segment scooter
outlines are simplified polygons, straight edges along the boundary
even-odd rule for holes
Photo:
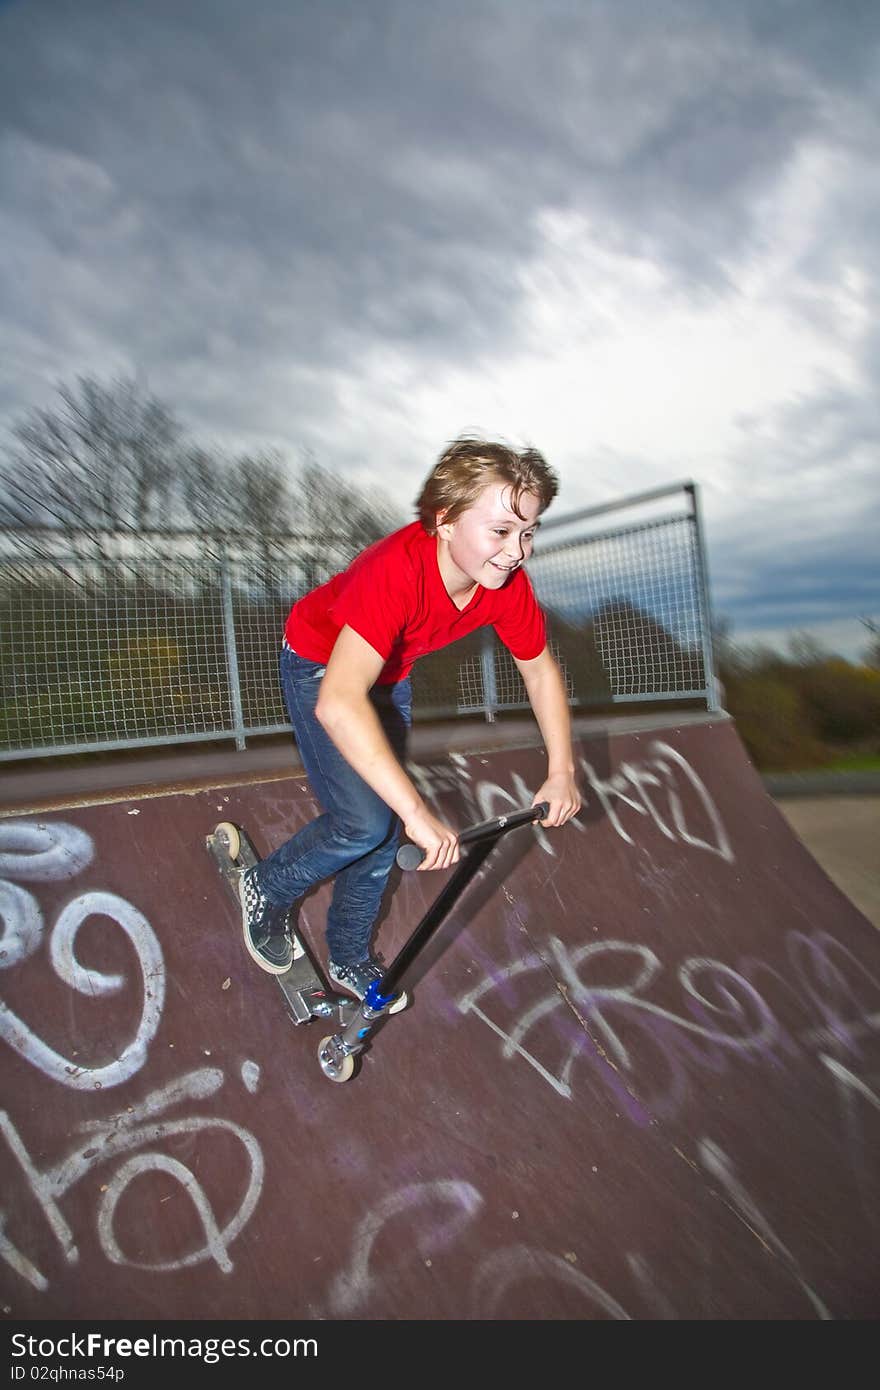
[[[399,986],[404,976],[491,852],[501,836],[519,827],[542,820],[549,812],[549,804],[542,802],[507,815],[494,818],[467,828],[458,837],[460,847],[469,849],[461,859],[455,871],[381,978],[370,985],[363,1000],[337,1033],[324,1038],[319,1045],[318,1060],[325,1077],[339,1083],[349,1080],[354,1073],[357,1055],[364,1050],[370,1035],[386,1015],[401,1007]],[[424,856],[419,847],[408,843],[399,848],[396,862],[404,871],[418,868]]]

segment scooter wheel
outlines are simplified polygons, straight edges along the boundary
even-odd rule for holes
[[[322,1058],[322,1054],[325,1048],[332,1040],[332,1036],[328,1035],[320,1041],[318,1051],[319,1061],[325,1076],[337,1083],[347,1082],[352,1076],[355,1068],[355,1055],[346,1055],[338,1066],[328,1067]]]
[[[241,844],[240,834],[237,826],[230,822],[221,822],[214,829],[214,836],[231,860],[237,860],[240,854]]]

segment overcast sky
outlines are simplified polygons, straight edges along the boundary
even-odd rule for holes
[[[302,447],[361,485],[378,482],[408,514],[419,483],[448,439],[467,429],[541,447],[563,478],[556,514],[688,477],[702,485],[714,605],[744,642],[805,629],[850,657],[868,645],[860,614],[880,618],[880,396],[880,138],[880,2],[867,0],[247,0],[0,0],[0,429],[80,374],[138,376],[199,439],[233,449],[276,446],[295,464]]]

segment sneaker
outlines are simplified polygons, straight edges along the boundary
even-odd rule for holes
[[[239,897],[241,902],[244,943],[249,954],[262,969],[272,974],[283,974],[292,966],[294,956],[288,928],[289,909],[272,905],[261,891],[256,876],[256,867],[244,872],[239,879]]]
[[[365,960],[356,964],[338,965],[332,961],[328,961],[328,974],[331,981],[341,989],[363,1001],[370,984],[381,979],[385,971],[376,961],[369,957]],[[396,1013],[405,1007],[408,1002],[406,993],[402,992],[394,997],[394,1003],[388,1008],[388,1013]]]

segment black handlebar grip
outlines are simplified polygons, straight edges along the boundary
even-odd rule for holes
[[[532,807],[470,827],[460,834],[459,843],[464,845],[480,839],[493,838],[508,828],[544,819],[549,812],[549,803],[541,802]],[[396,857],[397,865],[403,870],[416,870],[426,857],[424,851],[413,843],[406,843],[398,849]]]
[[[425,852],[413,843],[406,843],[399,848],[396,857],[397,865],[403,870],[416,870],[425,857]]]

